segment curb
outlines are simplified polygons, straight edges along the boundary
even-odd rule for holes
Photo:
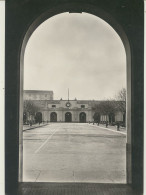
[[[45,124],[43,125],[37,126],[28,128],[23,130],[24,131],[25,131],[37,128],[48,125],[49,124]]]
[[[125,132],[117,131],[112,129],[99,126],[97,126],[90,124],[91,125],[94,127],[97,127],[102,128],[106,130],[110,131],[121,134],[126,135],[126,133]]]

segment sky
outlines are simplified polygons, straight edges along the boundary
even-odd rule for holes
[[[69,88],[70,99],[87,100],[96,100],[109,99],[115,97],[119,90],[126,86],[126,56],[123,44],[119,36],[111,26],[103,20],[93,15],[85,13],[62,13],[50,18],[44,22],[34,31],[27,44],[24,57],[24,89],[31,90],[53,90],[54,94],[54,99],[67,99],[68,89]]]

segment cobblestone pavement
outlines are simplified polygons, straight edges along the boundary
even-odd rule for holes
[[[51,123],[49,125],[23,132],[23,158],[24,156],[23,165],[23,177],[24,181],[37,182],[84,182],[107,183],[126,183],[126,134],[122,134],[118,132],[105,129],[99,126],[95,126],[87,124],[81,123]]]

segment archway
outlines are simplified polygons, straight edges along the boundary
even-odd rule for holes
[[[7,16],[6,29],[9,31],[6,34],[6,92],[6,117],[5,123],[6,127],[6,152],[6,163],[7,167],[6,176],[6,192],[10,191],[18,186],[18,158],[19,160],[20,173],[19,181],[22,181],[21,171],[22,163],[22,132],[23,110],[22,106],[23,98],[23,56],[26,43],[30,36],[37,26],[47,18],[54,16],[54,15],[65,11],[82,13],[82,11],[90,13],[99,16],[109,23],[118,33],[122,39],[126,49],[127,59],[127,65],[128,103],[127,107],[128,109],[128,113],[126,118],[128,122],[127,151],[128,162],[132,162],[132,178],[127,178],[130,184],[132,179],[132,185],[142,190],[143,172],[143,71],[143,27],[143,1],[135,1],[135,3],[128,1],[119,1],[115,0],[111,1],[107,4],[107,1],[95,1],[94,3],[90,1],[81,1],[78,3],[74,1],[61,1],[54,4],[52,2],[48,1],[41,2],[40,0],[35,3],[32,1],[25,1],[25,4],[15,0],[15,7],[12,1],[7,2]],[[32,11],[31,6],[38,11]],[[20,152],[18,156],[18,148],[20,146]],[[27,17],[23,17],[26,13],[27,10]],[[131,120],[132,122],[132,133],[131,130]],[[19,137],[18,134],[18,125],[19,127]],[[132,66],[130,65],[132,60]],[[130,78],[132,73],[132,79]]]
[[[57,122],[57,113],[56,112],[52,112],[50,115],[50,122]]]
[[[85,112],[81,112],[79,116],[80,123],[86,123],[86,113]]]
[[[72,116],[71,113],[67,113],[65,114],[65,122],[72,122]],[[80,119],[79,120],[80,122],[86,122],[86,115],[85,114],[82,114],[80,115]],[[52,113],[52,116],[50,117],[52,119],[50,120],[51,122],[56,122],[57,121],[57,119],[55,119],[55,117]],[[122,43],[121,40],[119,39],[121,45],[122,45],[123,49],[124,50],[124,48]],[[91,75],[92,78],[95,78],[97,76]],[[88,52],[91,51],[92,52],[92,49],[89,49],[89,51]],[[104,56],[102,56],[102,59],[104,59]],[[108,81],[111,80],[109,77]],[[59,80],[59,75],[58,75],[58,80]],[[97,67],[97,64],[95,64],[96,66],[95,67]],[[85,71],[84,72],[87,72],[89,74],[89,72]],[[82,112],[84,109],[81,109]],[[102,41],[102,45],[104,45]],[[90,65],[90,68],[91,68],[91,65]],[[43,69],[46,70],[46,68]],[[64,68],[61,69],[64,70]],[[60,75],[63,75],[63,74],[60,74]],[[97,85],[95,87],[99,88],[97,87]],[[114,32],[116,34],[117,37],[117,34]],[[80,14],[78,14],[79,16]],[[58,17],[57,15],[56,17]],[[98,50],[96,50],[97,52]],[[109,61],[108,62],[110,64]],[[80,64],[82,63],[80,62]],[[55,71],[53,71],[54,73]],[[60,73],[60,71],[58,71]],[[109,73],[108,75],[110,75]],[[98,81],[97,83],[99,83]],[[92,86],[94,86],[93,84]],[[94,16],[91,16],[94,17]],[[100,50],[101,50],[101,47]],[[28,52],[31,53],[31,52]],[[59,59],[59,58],[56,58]],[[43,63],[46,64],[46,63]],[[93,70],[93,67],[92,67]],[[57,69],[58,70],[59,68]],[[56,75],[57,75],[57,72]],[[88,79],[85,79],[88,80]],[[106,44],[107,45],[107,43]],[[97,44],[97,45],[99,45]],[[115,55],[115,53],[114,54]],[[126,65],[126,63],[125,64]],[[43,76],[45,76],[43,75]],[[94,80],[92,79],[92,80]],[[50,82],[51,83],[51,81]],[[52,82],[52,83],[54,83]],[[94,83],[95,84],[95,82]],[[91,88],[91,86],[90,87]],[[70,111],[68,110],[68,111]],[[59,112],[58,113],[59,114]],[[74,113],[72,112],[72,113]],[[60,116],[59,117],[60,118]],[[125,146],[126,147],[126,145]],[[125,167],[126,168],[126,166]],[[68,14],[68,13],[67,13]],[[61,15],[61,14],[60,15]],[[82,16],[83,17],[83,16]],[[95,17],[96,18],[96,17]],[[49,20],[48,21],[49,21]],[[110,27],[111,28],[111,27]],[[113,30],[113,29],[112,29]],[[96,35],[97,36],[97,35]],[[100,37],[100,36],[99,36]],[[119,37],[118,38],[119,38]],[[75,41],[74,41],[75,42]],[[91,42],[91,41],[90,41]],[[87,43],[86,43],[87,44]],[[76,44],[77,45],[77,44]],[[88,47],[87,48],[88,48]],[[63,49],[62,49],[63,50]],[[71,50],[72,51],[72,50]],[[103,52],[104,53],[104,52]],[[31,55],[32,56],[32,55]],[[53,55],[52,55],[53,56]],[[117,58],[118,59],[118,58]],[[97,61],[96,61],[97,62]],[[58,63],[59,64],[59,63]],[[74,65],[75,66],[75,65]],[[102,67],[102,66],[101,66]],[[125,66],[126,67],[126,66]],[[40,74],[40,73],[39,73]],[[40,76],[40,75],[39,75]],[[51,77],[51,76],[50,76]],[[44,77],[43,77],[44,78]],[[86,85],[87,86],[87,85]],[[107,86],[107,85],[106,85]],[[102,94],[102,93],[101,93]],[[63,118],[64,118],[64,117]],[[126,153],[125,153],[126,154]],[[125,162],[125,161],[124,161]],[[125,170],[126,170],[126,169]],[[126,171],[125,172],[126,172]]]
[[[126,35],[120,26],[108,15],[108,16],[103,12],[100,10],[92,9],[93,7],[88,6],[82,7],[84,6],[78,6],[77,12],[82,12],[82,11],[84,7],[84,11],[91,13],[102,18],[114,27],[114,28],[118,33],[122,39],[124,43],[125,49],[126,47],[127,59],[127,79],[128,77],[127,88],[128,93],[127,96],[127,105],[128,109],[127,116],[127,125],[128,129],[127,144],[127,160],[128,158],[127,163],[130,165],[127,167],[128,173],[129,171],[128,178],[128,183],[131,183],[131,56],[130,51],[129,42]],[[58,8],[57,12],[56,9],[51,12],[42,15],[42,17],[38,20],[33,23],[35,24],[31,26],[28,33],[25,38],[24,43],[22,50],[23,53],[25,46],[25,45],[30,35],[35,29],[39,24],[47,18],[55,15],[62,12],[62,11],[63,10]],[[68,10],[72,10],[72,8],[64,6],[63,11]],[[73,9],[74,10],[76,10],[76,5]],[[23,64],[23,59],[22,62]],[[22,55],[23,57],[23,54]],[[21,108],[20,109],[21,111]]]
[[[65,113],[65,122],[72,122],[72,114],[70,112],[66,112],[68,113]]]
[[[72,122],[72,114],[69,112],[65,114],[65,122]],[[85,113],[80,114],[80,122],[86,122],[86,114]],[[57,120],[56,118],[57,118],[56,115],[53,114],[50,116],[51,120],[50,120],[51,122],[56,122]],[[124,51],[124,48],[122,43],[121,40],[119,39],[120,43],[122,46]],[[93,75],[93,72],[91,76],[91,78],[95,78],[96,76]],[[87,53],[90,51],[92,52],[92,49],[89,49],[89,51],[87,51]],[[95,87],[92,83],[92,86],[94,86],[94,89],[96,87],[98,88],[97,85]],[[104,59],[105,58],[105,56],[102,56],[102,59]],[[97,67],[97,63],[95,63],[95,67]],[[81,111],[86,110],[86,109],[81,109]],[[101,50],[101,48],[95,51],[97,51]],[[84,71],[84,72],[87,72],[89,74],[89,71]],[[59,79],[59,74],[58,77],[57,76],[58,80],[61,80]],[[112,80],[109,78],[108,81]],[[102,45],[104,45],[102,41]],[[114,57],[115,57],[115,53],[114,53]],[[109,45],[106,43],[106,45]],[[110,64],[108,60],[109,65]],[[91,65],[90,65],[90,68],[91,68]],[[92,69],[95,69],[92,67]],[[46,70],[46,68],[43,69]],[[64,68],[61,69],[64,70]],[[60,74],[60,75],[63,75],[63,74]],[[90,85],[90,88],[91,88],[91,85]],[[58,112],[58,114],[61,114]],[[114,32],[116,34],[117,37],[117,34]],[[58,68],[57,70],[60,69]],[[79,13],[78,15],[80,15]],[[30,51],[29,53],[31,53]],[[59,58],[57,58],[58,60]],[[96,62],[98,61],[96,60]],[[46,63],[44,63],[45,65]],[[55,72],[54,70],[53,72]],[[60,71],[58,71],[60,73]],[[41,73],[39,72],[39,74]],[[58,74],[56,73],[56,75]],[[108,74],[109,76],[110,74]],[[49,83],[51,83],[51,81]],[[68,109],[68,111],[70,110]],[[59,118],[61,117],[59,116]],[[103,54],[104,54],[104,51]],[[85,79],[88,80],[88,79]],[[96,82],[99,83],[99,82]],[[126,147],[126,144],[125,147]],[[125,155],[126,153],[124,154]],[[126,165],[125,168],[126,168]],[[96,36],[97,37],[97,35]],[[87,38],[86,39],[87,40]],[[87,47],[87,48],[89,48]],[[80,63],[81,64],[81,62]],[[39,76],[41,76],[39,75]],[[47,75],[47,76],[49,76]],[[50,76],[51,77],[51,75]],[[94,80],[92,79],[92,80]],[[54,83],[52,82],[52,83]],[[95,82],[94,83],[95,84]],[[30,85],[30,83],[29,84]],[[88,86],[86,85],[86,86]],[[106,86],[108,86],[106,85]],[[125,150],[125,151],[127,151]],[[124,161],[124,162],[126,162]],[[67,13],[68,14],[68,13]],[[61,14],[60,15],[61,15]],[[83,16],[82,17],[83,17]],[[96,18],[96,17],[95,17]],[[49,20],[48,20],[49,21]],[[110,27],[111,28],[111,27]],[[112,30],[113,30],[113,29]],[[78,32],[78,31],[77,31]],[[96,31],[95,31],[96,32]],[[61,36],[62,37],[62,36]],[[99,37],[100,37],[100,36]],[[119,37],[118,37],[119,38]],[[104,39],[103,39],[104,40]],[[75,41],[74,41],[75,42]],[[91,41],[90,41],[91,42]],[[87,43],[86,43],[87,44]],[[76,44],[77,45],[77,44]],[[98,44],[97,45],[98,45]],[[63,50],[63,49],[62,49]],[[72,51],[72,50],[71,50]],[[65,52],[64,52],[65,53]],[[125,54],[125,53],[124,54]],[[31,55],[32,56],[32,55]],[[52,56],[53,56],[53,55]],[[117,58],[118,59],[118,58]],[[58,63],[59,64],[59,63]],[[126,63],[125,63],[126,64]],[[75,66],[75,65],[74,65]],[[102,66],[101,66],[102,67]],[[125,66],[126,67],[126,66]],[[43,75],[44,76],[44,75]],[[44,77],[43,77],[44,78]],[[86,77],[87,78],[87,77]],[[51,84],[50,84],[51,85]],[[102,94],[102,93],[101,93]],[[73,113],[73,112],[72,112]],[[64,118],[64,117],[63,117]],[[125,169],[126,170],[126,169]],[[126,171],[125,172],[126,172]]]

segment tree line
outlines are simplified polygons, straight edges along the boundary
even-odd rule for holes
[[[93,109],[95,113],[93,117],[95,122],[100,122],[100,115],[106,115],[104,116],[108,117],[106,120],[109,120],[107,119],[109,118],[111,123],[114,123],[114,119],[115,113],[120,111],[121,113],[122,111],[123,117],[123,123],[124,123],[123,125],[125,126],[126,107],[126,89],[124,88],[122,88],[117,94],[114,99],[107,100],[99,102],[99,103],[94,105],[92,109]]]
[[[23,121],[24,125],[26,122],[27,124],[30,123],[41,123],[42,121],[42,116],[40,112],[39,113],[40,109],[36,104],[35,105],[33,101],[29,100],[24,100],[23,107]]]

